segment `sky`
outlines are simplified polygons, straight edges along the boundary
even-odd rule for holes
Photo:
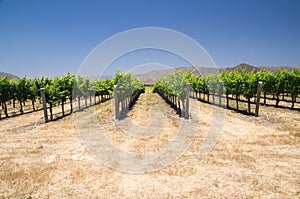
[[[96,0],[25,0],[0,0],[0,71],[14,74],[21,77],[61,76],[69,72],[76,74],[89,53],[102,42],[116,34],[135,28],[152,27],[159,27],[174,30],[186,35],[200,44],[210,56],[218,67],[231,67],[241,63],[246,63],[257,66],[300,66],[300,0],[294,0]],[[126,71],[131,67],[144,64],[148,67],[147,63],[166,63],[171,67],[189,66],[186,61],[171,53],[148,49],[143,51],[139,51],[122,56],[111,64],[111,68],[118,68],[122,71]]]

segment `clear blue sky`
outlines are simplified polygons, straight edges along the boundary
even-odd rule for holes
[[[183,33],[193,38],[205,48],[218,66],[233,66],[243,62],[259,66],[263,65],[280,66],[285,65],[300,66],[300,0],[294,0],[215,0],[168,0],[122,0],[118,1],[114,0],[83,1],[75,0],[4,0],[0,1],[0,71],[12,73],[22,77],[26,75],[30,77],[46,75],[51,77],[60,76],[68,72],[76,73],[87,54],[102,41],[115,34],[129,29],[141,27],[162,27],[172,29]]]

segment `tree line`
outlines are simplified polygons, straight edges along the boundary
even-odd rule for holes
[[[191,87],[199,99],[221,105],[221,99],[226,97],[226,107],[230,107],[229,100],[234,99],[236,103],[236,109],[239,110],[239,101],[241,101],[241,97],[245,98],[248,103],[248,112],[251,112],[250,105],[252,103],[250,99],[255,98],[257,91],[257,87],[258,81],[262,81],[263,102],[265,104],[270,95],[276,102],[275,106],[278,106],[280,101],[291,102],[291,108],[294,108],[300,93],[300,72],[298,68],[291,71],[279,70],[275,73],[271,72],[261,71],[256,73],[252,72],[240,71],[223,72],[218,74],[212,74],[205,77],[193,75],[192,72],[185,73],[176,71],[164,78],[156,79],[153,90],[161,94],[163,98],[175,108],[179,114],[184,110],[186,95],[186,84],[190,83]],[[6,77],[0,77],[0,101],[5,117],[9,117],[7,102],[12,103],[14,108],[19,103],[20,114],[24,113],[23,106],[25,105],[25,101],[30,100],[32,105],[32,109],[36,110],[35,104],[38,99],[40,100],[40,88],[45,88],[46,100],[49,106],[51,120],[53,116],[52,111],[53,106],[60,104],[63,116],[65,115],[64,107],[67,101],[70,101],[71,113],[73,112],[73,102],[77,100],[79,110],[82,107],[81,102],[83,99],[86,107],[89,98],[91,104],[93,96],[96,103],[96,97],[108,95],[109,96],[113,95],[114,85],[119,84],[118,96],[123,108],[128,104],[132,103],[132,98],[137,96],[133,94],[143,91],[144,87],[143,83],[129,73],[121,73],[118,71],[112,79],[98,80],[91,80],[86,77],[76,76],[69,73],[62,77],[49,78],[45,77],[39,78],[23,78],[16,81],[10,80]],[[288,95],[290,100],[284,97]]]

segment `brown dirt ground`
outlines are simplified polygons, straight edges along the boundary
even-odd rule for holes
[[[300,198],[300,112],[286,109],[278,109],[271,107],[261,107],[261,117],[248,116],[227,110],[221,134],[213,150],[205,158],[199,158],[199,154],[211,123],[212,112],[211,105],[192,100],[190,105],[199,106],[198,115],[199,120],[192,112],[192,121],[199,125],[194,141],[188,150],[176,161],[169,166],[154,172],[142,174],[134,174],[118,171],[104,166],[95,160],[82,144],[80,137],[76,131],[73,116],[69,116],[57,121],[43,124],[41,111],[0,121],[0,198],[25,198],[29,196],[33,198],[263,198]],[[167,144],[176,136],[170,132],[177,129],[180,120],[173,110],[166,105],[156,94],[146,94],[142,95],[133,109],[129,114],[136,124],[145,125],[150,121],[149,111],[151,106],[158,105],[163,112],[165,121],[164,126],[159,133],[154,136],[144,139],[134,139],[120,131],[112,120],[113,112],[111,100],[96,106],[96,110],[99,122],[105,131],[105,136],[122,149],[138,153],[144,153],[157,150]],[[90,108],[78,114],[86,113],[94,108]]]

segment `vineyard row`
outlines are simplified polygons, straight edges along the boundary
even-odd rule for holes
[[[258,85],[258,82],[262,81],[262,96],[263,104],[268,105],[266,101],[274,100],[275,102],[274,106],[279,107],[279,102],[284,102],[284,104],[290,103],[290,109],[300,109],[295,107],[295,104],[298,104],[297,97],[299,100],[300,88],[300,73],[299,69],[295,69],[292,71],[280,70],[274,73],[262,71],[257,73],[251,72],[239,71],[235,70],[230,72],[221,72],[223,73],[209,75],[205,77],[199,76],[195,76],[192,72],[184,73],[180,71],[176,71],[165,78],[157,79],[154,85],[154,91],[159,93],[165,97],[167,102],[170,101],[173,107],[179,114],[181,109],[181,104],[184,105],[184,101],[186,98],[185,86],[188,82],[191,85],[192,91],[191,93],[195,93],[194,96],[203,101],[229,108],[234,108],[229,102],[233,100],[235,101],[235,109],[240,110],[239,103],[242,102],[247,102],[247,109],[248,113],[251,113],[251,104],[256,103],[256,97]],[[222,99],[226,98],[225,104],[222,103]],[[219,98],[217,103],[214,98]],[[199,97],[201,93],[203,97]]]
[[[112,80],[106,79],[101,81],[97,80],[90,80],[88,77],[84,78],[80,76],[76,76],[69,73],[61,78],[57,77],[53,79],[42,77],[44,78],[37,78],[31,79],[23,78],[16,81],[8,80],[8,78],[0,78],[0,101],[1,105],[0,114],[0,120],[4,112],[4,119],[14,114],[9,113],[8,104],[13,104],[12,110],[15,114],[16,110],[16,102],[18,102],[19,114],[23,114],[25,102],[29,100],[32,104],[32,111],[40,110],[40,103],[41,99],[40,94],[40,89],[44,87],[44,91],[48,109],[50,114],[50,120],[53,120],[53,108],[59,105],[61,106],[61,112],[62,116],[65,116],[65,104],[70,106],[70,113],[74,112],[74,107],[76,104],[76,110],[80,110],[89,106],[94,105],[111,98],[114,90],[114,85],[119,83],[121,85],[118,92],[121,100],[124,96],[124,93],[128,94],[128,93],[143,89],[143,84],[136,78],[132,77],[132,75],[128,73],[123,73],[117,72]],[[38,100],[38,106],[36,109],[36,103]]]

